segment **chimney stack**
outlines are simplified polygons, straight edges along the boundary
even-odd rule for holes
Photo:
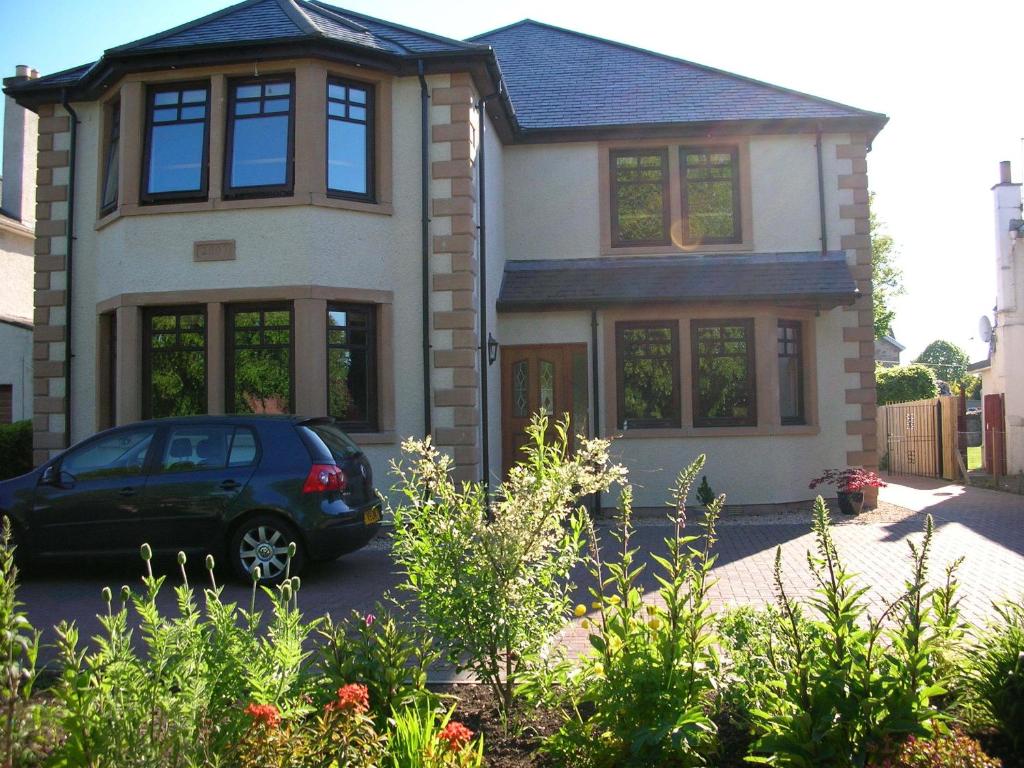
[[[1011,161],[1001,161],[999,165],[1000,169],[1000,184],[1011,184]]]
[[[35,201],[38,131],[38,118],[36,114],[20,106],[9,96],[5,96],[5,110],[3,130],[2,196],[0,206],[5,213],[30,228],[35,227]],[[39,74],[26,65],[17,65],[14,77],[4,79],[4,85],[10,85],[36,78]]]

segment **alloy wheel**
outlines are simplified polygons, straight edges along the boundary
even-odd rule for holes
[[[275,527],[268,525],[259,525],[249,530],[241,537],[238,554],[240,561],[247,572],[251,573],[254,567],[258,565],[261,571],[261,578],[265,580],[275,579],[285,571],[288,557],[288,543],[283,533]]]

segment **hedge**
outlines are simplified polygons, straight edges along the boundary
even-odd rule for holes
[[[32,469],[32,424],[30,419],[9,424],[0,424],[0,480],[24,474]]]

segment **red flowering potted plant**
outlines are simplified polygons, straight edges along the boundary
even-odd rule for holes
[[[837,490],[837,498],[840,511],[845,514],[852,515],[860,513],[863,505],[865,488],[881,488],[887,485],[875,472],[861,468],[826,469],[822,476],[811,481],[809,488],[813,490],[820,485],[834,485]]]

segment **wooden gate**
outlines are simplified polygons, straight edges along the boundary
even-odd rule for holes
[[[1004,394],[985,394],[983,402],[984,430],[984,466],[986,474],[997,476],[1006,476],[1006,452],[1005,443],[1006,431],[1005,427]]]
[[[888,471],[894,474],[936,477],[941,476],[940,443],[940,412],[937,398],[924,401],[887,405],[879,409],[879,434],[884,435],[888,466]]]

